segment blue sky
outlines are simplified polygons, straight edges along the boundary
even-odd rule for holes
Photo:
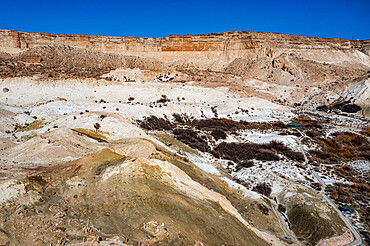
[[[151,37],[158,37],[171,35],[198,34],[229,31],[252,31],[273,32],[320,37],[340,37],[348,39],[370,39],[370,0],[338,0],[274,1],[270,0],[266,1],[257,0],[251,1],[232,0],[196,1],[192,0],[182,1],[148,1],[132,0],[124,1],[112,0],[100,1],[92,0],[74,1],[68,0],[64,1],[50,0],[35,1],[29,0],[0,0],[0,29],[7,29],[31,32],[39,32],[73,34]]]

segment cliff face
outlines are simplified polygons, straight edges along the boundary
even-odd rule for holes
[[[351,41],[339,38],[321,38],[272,33],[264,33],[244,31],[245,32],[232,32],[218,33],[199,35],[188,35],[180,36],[176,35],[160,38],[113,37],[107,36],[79,35],[52,34],[44,33],[31,33],[7,30],[0,30],[1,43],[1,47],[13,48],[15,52],[18,49],[31,48],[40,45],[56,45],[61,44],[74,46],[99,51],[109,51],[123,54],[127,52],[160,52],[199,51],[223,51],[253,49],[254,48],[291,48],[295,49],[306,48],[319,48],[323,49],[332,48],[344,49],[359,48],[367,41]]]
[[[70,35],[60,35],[40,33],[30,33],[4,30],[0,30],[0,51],[15,53],[30,48],[48,45],[66,45],[86,49],[90,51],[96,51],[127,55],[132,55],[158,59],[164,62],[175,62],[181,59],[185,59],[189,62],[193,62],[202,67],[219,68],[238,58],[257,58],[265,56],[277,56],[289,50],[293,50],[302,53],[309,53],[307,57],[312,57],[319,53],[324,59],[328,60],[323,52],[329,51],[334,54],[340,52],[344,53],[348,56],[357,56],[360,48],[368,52],[367,41],[350,41],[338,38],[328,39],[269,33],[247,32],[228,32],[217,34],[174,36],[159,38],[110,37],[104,36]]]

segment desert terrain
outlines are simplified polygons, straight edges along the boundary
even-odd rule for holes
[[[0,245],[369,245],[370,108],[370,40],[325,39],[273,33],[239,32],[145,38],[47,34],[0,30]],[[347,206],[351,208],[347,214],[339,210]]]

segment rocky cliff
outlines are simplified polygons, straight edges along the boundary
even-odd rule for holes
[[[141,57],[158,59],[165,62],[175,62],[181,59],[185,59],[189,62],[193,62],[201,66],[221,67],[237,58],[257,58],[266,56],[270,57],[274,57],[288,51],[293,52],[297,52],[307,58],[314,58],[316,54],[320,54],[321,59],[334,62],[342,60],[338,57],[341,53],[348,57],[359,60],[357,62],[369,65],[369,60],[363,59],[363,54],[368,54],[369,50],[368,40],[362,41],[353,41],[337,38],[328,39],[322,38],[313,38],[300,36],[271,33],[247,32],[228,32],[216,34],[196,35],[172,36],[156,38],[117,37],[99,36],[50,34],[42,33],[30,33],[4,30],[0,30],[0,51],[15,53],[39,46],[52,45],[66,45],[86,49],[90,51],[98,51],[119,54],[141,56]]]

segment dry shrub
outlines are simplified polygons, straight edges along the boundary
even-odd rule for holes
[[[253,189],[253,191],[255,191],[259,193],[268,197],[269,197],[272,191],[272,189],[270,185],[264,182],[262,183],[260,183],[256,185]]]
[[[334,157],[333,154],[323,151],[317,150],[310,150],[307,152],[313,156],[314,156],[323,160],[329,159]]]
[[[216,129],[212,131],[211,134],[216,140],[222,139],[226,139],[227,135],[222,129]]]
[[[357,148],[357,150],[359,154],[359,156],[364,158],[368,160],[370,160],[370,145],[367,144]]]
[[[250,129],[278,129],[287,128],[286,124],[285,124],[281,121],[276,121],[272,122],[247,122],[245,123],[247,128]]]
[[[305,160],[304,157],[304,155],[300,152],[295,151],[291,150],[288,150],[283,152],[285,156],[287,156],[289,159],[301,162]]]
[[[250,184],[244,180],[240,179],[236,177],[234,177],[233,180],[238,183],[248,188],[249,186],[250,188]]]
[[[143,128],[149,130],[171,130],[173,127],[171,123],[167,120],[162,118],[156,118],[158,117],[151,115],[153,116],[145,117],[143,121],[138,121],[139,125]]]
[[[337,201],[341,202],[342,203],[351,204],[353,201],[353,196],[352,196],[349,188],[344,186],[346,185],[345,184],[341,184],[341,186],[336,185],[334,188],[329,187],[328,189],[327,187],[329,195],[332,197]]]
[[[196,131],[189,129],[188,129],[177,128],[173,130],[173,134],[175,134],[176,139],[186,144],[195,149],[197,149],[204,152],[210,152],[210,149],[208,145],[207,140],[204,136],[200,136]]]
[[[353,171],[351,167],[347,165],[342,167],[337,168],[334,170],[336,174],[338,174],[340,176],[344,177],[351,176],[353,175]]]
[[[175,121],[175,122],[183,124],[190,122],[190,121],[189,117],[185,114],[181,114],[181,115],[177,113],[175,113],[172,115]]]
[[[200,120],[193,120],[191,123],[193,126],[199,129],[206,130],[221,129],[225,131],[228,130],[235,130],[242,129],[246,128],[245,123],[246,122],[240,122],[227,119],[204,119]]]
[[[214,149],[215,157],[223,157],[234,161],[239,162],[243,160],[248,160],[253,159],[270,161],[279,160],[279,158],[276,154],[276,152],[283,154],[288,158],[292,160],[299,161],[304,161],[304,157],[302,153],[294,151],[289,148],[282,143],[274,140],[267,144],[241,143],[221,143]]]
[[[311,131],[307,131],[306,134],[308,136],[312,138],[319,137],[323,134],[316,130],[309,130]]]
[[[332,134],[332,138],[320,138],[319,141],[322,146],[322,149],[338,157],[343,158],[348,158],[348,159],[360,157],[369,158],[370,152],[368,147],[370,142],[364,137],[360,135],[354,133],[348,132],[339,132]]]
[[[248,161],[244,161],[240,162],[240,166],[244,167],[245,168],[249,168],[254,166],[254,162],[250,160]]]
[[[316,182],[312,183],[311,182],[311,187],[316,190],[319,191],[321,190],[321,184]]]
[[[321,139],[321,141],[323,145],[323,150],[331,153],[338,157],[343,158],[354,158],[355,156],[355,149],[351,147],[343,146],[336,141],[336,139],[333,139],[328,138],[324,139]]]
[[[236,165],[236,171],[238,171],[242,169],[243,168],[249,168],[254,166],[254,162],[250,160],[246,161],[242,161]]]
[[[262,148],[263,147],[267,149],[274,150],[278,152],[283,152],[289,150],[289,148],[285,146],[282,142],[274,140],[273,140],[267,144],[262,144]]]
[[[236,121],[232,120],[223,118],[219,119],[214,118],[214,119],[193,120],[191,124],[195,127],[199,129],[205,130],[222,129],[225,131],[234,131],[242,129],[269,129],[273,128],[275,129],[286,128],[286,126],[283,122],[279,121],[271,122],[256,122]]]
[[[365,193],[370,193],[370,185],[366,183],[355,183],[352,185],[353,189],[355,189],[360,192]]]
[[[310,159],[311,162],[316,161],[322,163],[322,162],[327,163],[336,163],[339,161],[337,157],[330,153],[325,151],[317,150],[310,150],[308,151],[311,156]]]
[[[235,131],[243,129],[276,129],[285,128],[286,126],[283,122],[279,121],[271,122],[254,122],[236,121],[228,119],[223,118],[219,119],[218,118],[208,119],[197,119],[191,120],[187,115],[174,113],[173,116],[175,123],[184,127],[191,128],[195,128],[199,130],[204,130],[208,131],[221,130],[225,132],[228,131]],[[171,123],[166,119],[158,118],[154,116],[150,116],[141,122],[141,126],[146,129],[155,129],[155,126],[163,120],[169,124]],[[161,99],[156,102],[164,103],[170,101],[164,94]],[[165,129],[169,127],[164,128],[158,128]]]
[[[370,204],[370,189],[369,182],[360,178],[361,183],[355,183],[351,185],[343,183],[335,183],[332,185],[327,185],[326,189],[329,195],[337,202],[346,204],[350,204],[357,209],[361,216],[368,216],[370,211],[365,207],[360,204]]]
[[[282,128],[286,128],[286,124],[281,121],[274,121],[276,122],[271,122],[271,124],[273,127]]]
[[[246,143],[227,143],[223,142],[218,144],[212,153],[217,157],[222,157],[231,160],[235,162],[239,162],[253,159],[269,161],[275,161],[280,159],[273,151],[265,149],[258,144]]]
[[[343,145],[347,145],[356,147],[361,146],[365,143],[367,143],[367,139],[364,137],[354,133],[348,132],[337,132],[332,135],[334,136],[336,141]]]
[[[321,128],[320,122],[316,120],[311,119],[306,116],[302,115],[301,115],[297,117],[292,120],[298,123],[303,127],[308,128]]]
[[[304,156],[302,153],[295,151],[292,150],[286,146],[281,142],[273,140],[270,143],[266,144],[262,144],[261,146],[266,149],[273,150],[282,154],[283,154],[288,158],[292,160],[299,161],[304,161]]]

